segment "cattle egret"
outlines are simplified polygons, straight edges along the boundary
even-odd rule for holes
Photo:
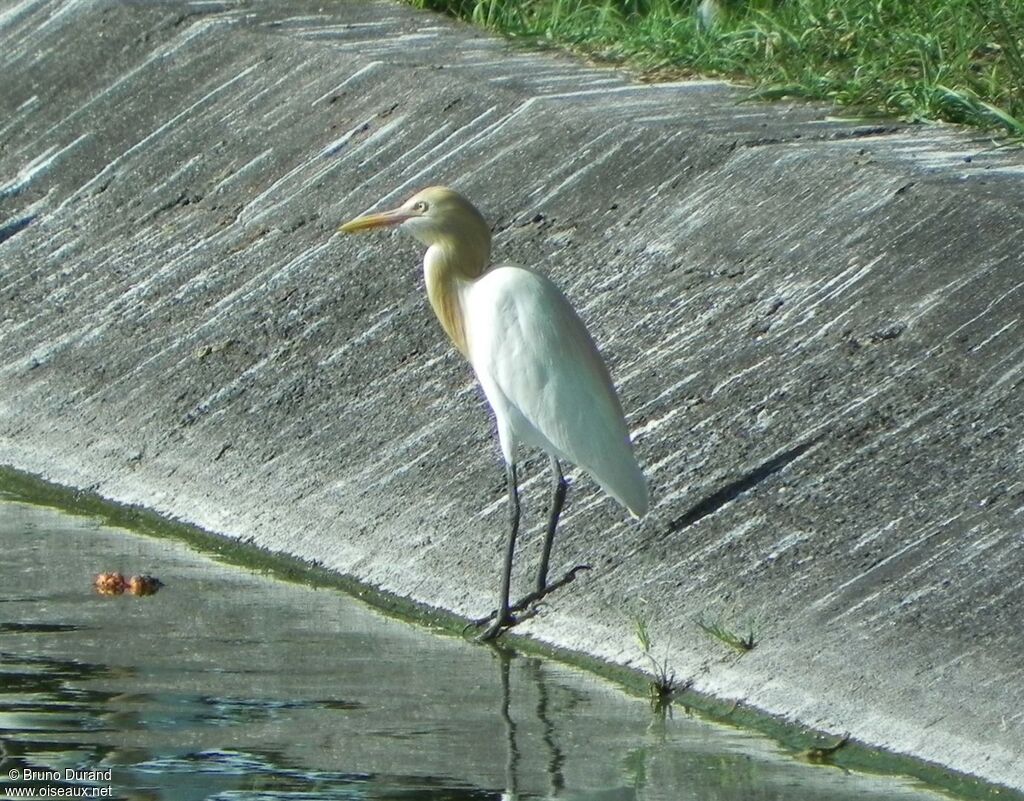
[[[468,359],[493,410],[506,469],[510,521],[497,612],[481,639],[489,639],[516,622],[511,612],[526,604],[509,605],[510,578],[520,515],[516,469],[519,445],[541,449],[549,455],[554,479],[553,496],[534,593],[527,597],[534,601],[556,586],[547,584],[549,558],[567,487],[560,463],[567,460],[583,469],[610,495],[638,517],[646,513],[649,502],[648,487],[633,452],[622,409],[606,367],[583,323],[557,286],[538,272],[519,266],[489,266],[492,233],[481,215],[465,197],[447,187],[428,187],[394,210],[357,217],[339,228],[346,233],[397,225],[427,247],[424,269],[427,296],[439,322],[457,349]]]

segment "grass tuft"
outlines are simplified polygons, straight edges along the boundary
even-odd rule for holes
[[[660,662],[652,654],[652,643],[646,619],[638,616],[634,618],[634,631],[645,657],[650,663],[654,677],[648,687],[648,695],[652,708],[657,712],[663,712],[670,709],[674,697],[677,692],[685,688],[678,685],[674,671],[669,670],[667,657]]]
[[[868,114],[894,115],[910,121],[946,120],[998,131],[1016,139],[1024,139],[1024,3],[1016,0],[707,0],[699,4],[694,0],[408,0],[417,6],[442,11],[516,37],[568,46],[609,61],[627,62],[656,80],[706,74],[750,83],[758,97],[769,99],[787,96],[827,101]]]
[[[696,618],[694,622],[704,632],[742,654],[753,650],[757,644],[757,627],[753,621],[737,625],[732,623],[728,614],[724,613],[716,618],[711,618],[706,615]]]

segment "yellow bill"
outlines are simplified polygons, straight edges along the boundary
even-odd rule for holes
[[[340,226],[338,231],[342,233],[351,233],[378,228],[399,225],[415,215],[405,208],[398,208],[390,211],[365,215],[353,219]]]

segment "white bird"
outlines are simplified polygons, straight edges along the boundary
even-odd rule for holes
[[[430,187],[419,192],[395,210],[357,217],[339,228],[345,233],[396,225],[428,247],[423,263],[428,300],[447,335],[472,366],[495,415],[502,453],[506,464],[511,525],[506,547],[497,613],[481,639],[489,639],[516,622],[511,614],[570,579],[549,586],[546,581],[551,550],[567,487],[559,461],[572,462],[592,477],[608,493],[639,518],[649,509],[648,488],[632,448],[622,409],[607,369],[587,329],[558,287],[542,274],[520,266],[502,265],[490,267],[491,231],[481,215],[465,197],[446,187]],[[554,476],[553,499],[534,593],[512,607],[509,601],[510,578],[520,514],[516,470],[519,445],[542,449],[549,455]]]
[[[705,32],[711,31],[721,22],[725,13],[720,0],[702,0],[696,10],[698,29]]]

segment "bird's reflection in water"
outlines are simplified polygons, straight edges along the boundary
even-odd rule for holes
[[[551,684],[545,673],[545,664],[541,659],[522,655],[505,645],[492,644],[499,673],[501,693],[499,712],[505,728],[506,753],[505,766],[505,788],[500,797],[504,801],[518,801],[539,798],[534,790],[521,791],[521,772],[531,774],[531,778],[536,778],[535,769],[542,764],[547,786],[544,798],[568,801],[637,801],[636,788],[625,786],[601,790],[575,790],[566,787],[564,769],[567,759],[561,743],[569,733],[558,728],[556,719],[566,720],[563,710],[554,710],[551,698]],[[528,709],[528,705],[515,703],[516,695],[525,696],[527,687],[514,691],[512,685],[513,662],[521,662],[517,675],[528,680],[537,696],[531,721],[525,714],[518,722],[511,709]]]

